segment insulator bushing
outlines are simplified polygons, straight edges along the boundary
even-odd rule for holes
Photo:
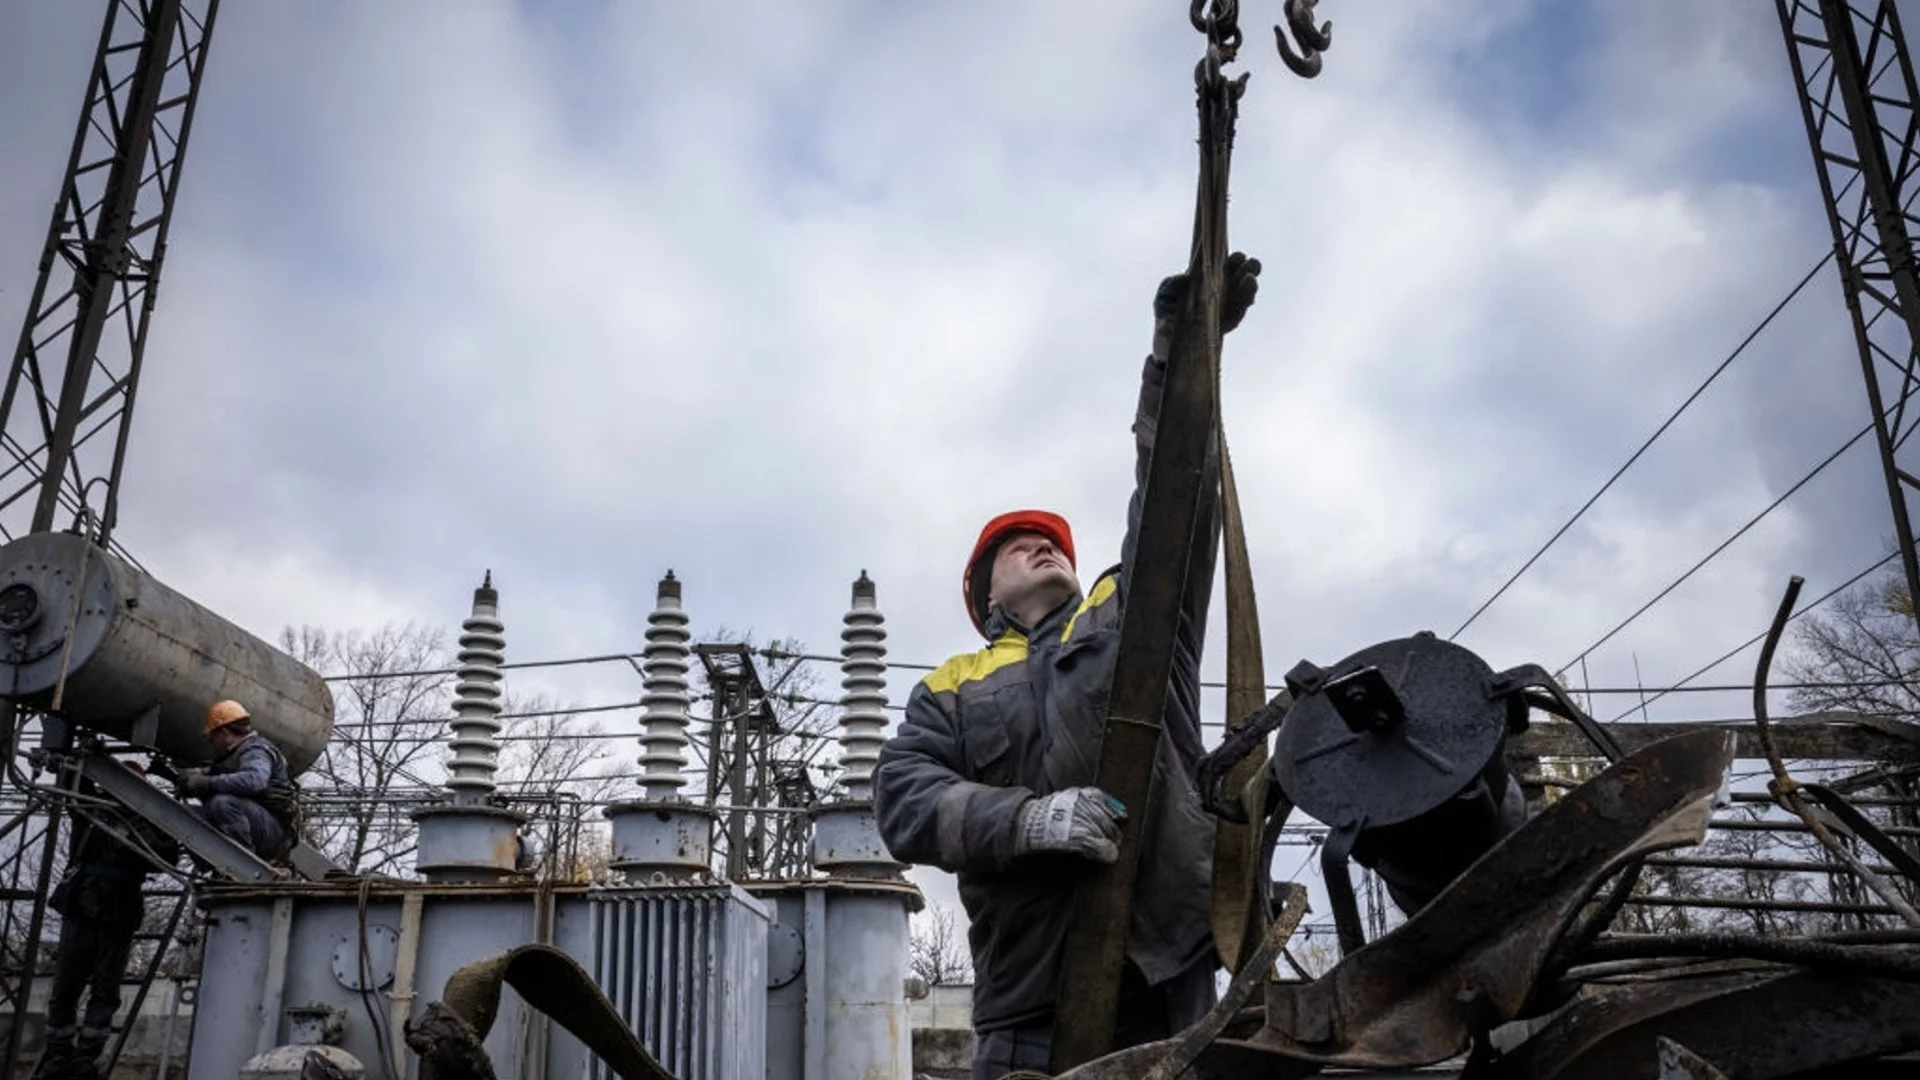
[[[502,667],[505,647],[504,626],[498,615],[498,597],[489,572],[473,596],[471,613],[461,626],[454,693],[447,786],[456,804],[484,802],[495,792],[502,724],[498,717],[502,709]]]
[[[649,614],[643,665],[641,783],[647,800],[669,800],[679,798],[686,781],[689,714],[689,620],[682,607],[681,583],[669,571],[659,584],[655,609]]]
[[[851,607],[842,620],[842,713],[840,718],[841,778],[850,799],[865,800],[871,798],[871,779],[884,738],[887,706],[884,615],[877,608],[876,587],[864,570],[853,585]]]

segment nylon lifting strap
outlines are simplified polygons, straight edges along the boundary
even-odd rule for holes
[[[1062,966],[1051,1061],[1056,1075],[1107,1053],[1112,1045],[1142,837],[1189,568],[1189,553],[1197,536],[1208,447],[1225,448],[1218,424],[1220,317],[1227,250],[1226,208],[1233,126],[1244,81],[1221,77],[1215,52],[1196,74],[1200,156],[1194,235],[1188,271],[1189,285],[1176,314],[1133,560],[1127,571],[1118,650],[1095,783],[1129,807],[1115,864],[1091,870],[1078,888]],[[1244,539],[1229,532],[1229,625],[1242,627],[1228,641],[1240,643],[1241,656],[1232,680],[1245,697],[1251,665],[1253,694],[1260,694],[1257,623],[1253,615]],[[1233,505],[1224,512],[1237,530],[1239,510]],[[1223,487],[1232,490],[1221,453]]]

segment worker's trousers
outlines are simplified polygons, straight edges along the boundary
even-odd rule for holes
[[[1129,961],[1124,969],[1117,1013],[1114,1050],[1170,1037],[1202,1019],[1217,1000],[1214,958],[1209,950],[1208,956],[1182,973],[1156,986],[1148,986],[1136,967]],[[1049,1072],[1054,1020],[1048,1019],[978,1033],[971,1069],[972,1080],[997,1080],[1015,1069]]]
[[[88,991],[83,1027],[78,1036],[81,1044],[103,1044],[120,1004],[120,991],[133,941],[140,925],[141,907],[137,904],[122,918],[104,920],[71,915],[64,919],[58,942],[46,1020],[49,1037],[72,1038],[82,989]]]
[[[262,804],[251,799],[223,793],[210,796],[204,802],[201,815],[210,825],[248,848],[263,859],[275,859],[284,857],[292,841],[282,823]]]

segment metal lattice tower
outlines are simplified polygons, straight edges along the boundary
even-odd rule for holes
[[[1843,288],[1856,337],[1909,594],[1920,601],[1920,569],[1912,523],[1915,496],[1920,492],[1920,448],[1907,445],[1920,421],[1920,410],[1913,409],[1920,383],[1920,283],[1916,279],[1912,205],[1920,161],[1920,123],[1914,72],[1894,0],[1776,0],[1804,119],[1834,239]]]
[[[93,539],[133,561],[113,537],[128,434],[179,178],[219,0],[109,0],[79,119],[0,404],[0,540],[60,527],[86,514]],[[0,1073],[13,1076],[22,1049],[27,999],[44,933],[50,877],[62,835],[63,802],[30,787],[15,820],[23,825],[0,858],[0,890],[7,900],[0,918],[0,994],[11,1016],[0,1036]],[[19,745],[35,717],[7,702],[0,710],[9,752]],[[64,747],[65,727],[41,719],[43,740]]]
[[[458,804],[484,803],[496,791],[501,725],[502,669],[505,648],[504,625],[498,614],[498,596],[488,571],[481,586],[474,593],[470,617],[463,622],[457,657],[458,669],[452,710],[449,773],[446,784]]]
[[[688,618],[683,609],[681,584],[670,571],[659,583],[656,607],[649,615],[643,666],[642,725],[642,786],[647,800],[662,801],[680,798],[686,779],[690,695],[688,691],[689,647]]]
[[[851,799],[864,800],[871,799],[871,779],[884,738],[886,719],[884,709],[887,703],[884,617],[878,609],[875,585],[864,570],[852,587],[851,608],[843,617],[841,728],[841,779]]]
[[[0,401],[0,444],[11,463],[0,477],[0,534],[7,538],[66,525],[84,504],[92,507],[96,540],[111,544],[130,423],[180,172],[219,0],[111,0],[108,8],[73,146],[39,264],[39,272]]]

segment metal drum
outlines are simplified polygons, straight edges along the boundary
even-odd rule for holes
[[[212,756],[202,730],[204,711],[215,701],[232,697],[250,710],[254,728],[280,747],[295,775],[310,767],[327,745],[333,725],[333,698],[317,672],[81,537],[66,533],[35,533],[0,547],[0,695],[34,708],[55,712],[72,724],[155,749],[177,759],[202,762]]]

